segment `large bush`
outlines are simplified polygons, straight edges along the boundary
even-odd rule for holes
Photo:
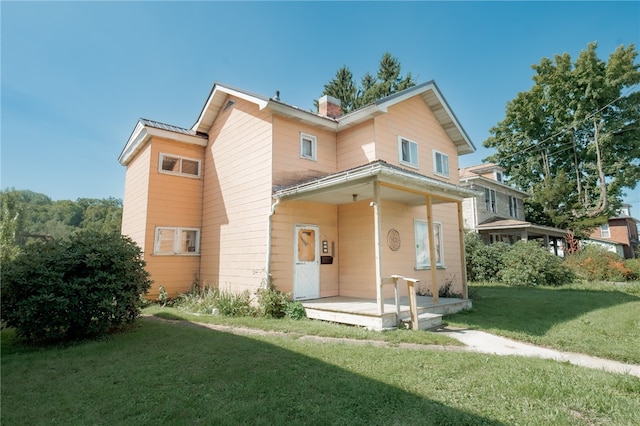
[[[577,253],[568,256],[566,261],[567,265],[573,269],[577,275],[586,280],[623,281],[629,278],[633,278],[633,270],[626,266],[625,262],[620,256],[594,244],[589,244]],[[628,264],[633,266],[633,262]]]
[[[18,335],[33,341],[70,340],[100,335],[130,323],[139,315],[142,302],[141,296],[147,292],[151,284],[139,247],[129,238],[113,234],[83,231],[65,240],[48,241],[27,246],[15,259],[2,265],[1,281],[1,318],[4,325],[15,328]]]
[[[465,235],[465,247],[468,279],[471,281],[499,281],[499,274],[503,267],[502,258],[504,254],[509,250],[509,245],[501,242],[489,245],[485,245],[484,243],[476,233],[469,233]]]
[[[570,283],[574,280],[573,273],[565,266],[560,258],[552,254],[535,241],[517,241],[502,257],[503,268],[500,273],[501,281],[508,285],[515,286],[532,286],[545,285],[558,286]]]

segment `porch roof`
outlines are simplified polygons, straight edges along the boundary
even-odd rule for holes
[[[511,219],[492,219],[476,226],[476,230],[481,231],[500,231],[507,232],[511,230],[526,230],[528,234],[532,236],[539,235],[547,235],[555,237],[565,237],[568,231],[557,228],[534,224],[530,222]]]
[[[465,197],[473,197],[480,194],[475,191],[419,174],[387,163],[381,159],[368,164],[294,185],[274,189],[274,197],[283,199],[312,201],[331,204],[344,204],[359,200],[373,199],[373,181],[381,182],[381,198],[400,202],[410,205],[424,205],[426,195],[433,196],[433,203],[462,201]]]

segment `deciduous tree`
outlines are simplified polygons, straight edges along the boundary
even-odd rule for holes
[[[605,62],[596,55],[597,43],[590,43],[574,63],[568,54],[557,55],[552,59],[546,58],[532,67],[535,72],[533,87],[527,92],[520,93],[506,105],[506,118],[491,129],[492,136],[482,144],[497,151],[486,160],[502,165],[511,179],[511,183],[533,195],[528,201],[529,212],[551,225],[581,231],[600,223],[621,204],[624,188],[634,188],[640,178],[640,94],[636,86],[640,81],[640,66],[635,63],[637,53],[633,45],[617,48]]]

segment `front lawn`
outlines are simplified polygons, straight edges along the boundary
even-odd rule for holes
[[[582,353],[640,365],[640,282],[623,283],[585,282],[561,287],[510,287],[498,284],[473,284],[469,286],[473,302],[473,311],[456,314],[445,318],[449,325],[479,329],[511,338],[561,350]]]
[[[337,343],[322,343],[301,339],[296,335],[258,335],[250,337],[215,331],[183,321],[163,322],[149,318],[140,318],[131,330],[99,340],[49,348],[26,347],[15,340],[11,330],[2,330],[2,374],[0,423],[8,425],[102,425],[289,424],[320,425],[449,424],[454,425],[477,424],[497,425],[512,424],[640,424],[640,379],[546,360],[425,349],[418,350]]]

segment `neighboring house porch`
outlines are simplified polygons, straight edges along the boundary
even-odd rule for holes
[[[513,244],[520,240],[536,240],[553,253],[558,256],[563,256],[564,252],[564,241],[566,237],[566,231],[559,229],[535,224],[525,221],[510,219],[502,219],[494,218],[486,221],[476,226],[476,230],[485,244],[489,244],[497,242],[504,242],[509,244]]]

